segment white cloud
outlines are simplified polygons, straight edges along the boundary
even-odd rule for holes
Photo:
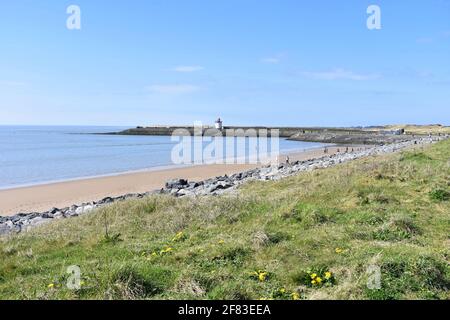
[[[272,64],[278,64],[282,62],[287,55],[286,53],[279,53],[261,59],[260,61],[261,63]]]
[[[204,67],[200,66],[178,66],[171,69],[173,71],[184,73],[188,73],[193,72],[200,71],[204,69]]]
[[[367,74],[359,74],[343,69],[334,69],[330,71],[318,72],[301,72],[305,76],[313,79],[326,80],[343,80],[362,81],[374,79],[379,78],[379,75]]]
[[[181,84],[163,85],[155,84],[157,85],[152,85],[147,87],[146,89],[151,92],[155,93],[164,94],[183,94],[192,93],[200,90],[201,88],[198,86],[187,84]]]
[[[265,58],[261,59],[261,62],[264,63],[273,64],[277,64],[281,62],[281,59],[277,57],[267,57],[269,58]]]

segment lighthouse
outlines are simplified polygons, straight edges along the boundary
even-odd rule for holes
[[[221,119],[219,118],[218,118],[215,123],[215,128],[218,130],[222,130],[223,128],[223,123]]]

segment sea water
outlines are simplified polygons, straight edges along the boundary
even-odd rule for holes
[[[0,189],[3,189],[90,177],[109,175],[142,170],[153,170],[175,166],[172,160],[172,151],[179,142],[173,140],[168,136],[138,136],[104,135],[99,133],[120,131],[127,128],[122,127],[34,126],[0,126]],[[279,149],[281,153],[292,152],[321,147],[323,144],[279,139]],[[213,139],[225,139],[224,145],[229,138],[218,137]]]

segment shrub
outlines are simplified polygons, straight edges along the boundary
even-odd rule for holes
[[[235,266],[239,266],[243,264],[245,260],[250,254],[251,250],[246,248],[240,247],[235,247],[231,248],[224,249],[224,252],[216,256],[212,260],[204,261],[202,262],[202,266],[208,268],[213,268],[230,264]]]
[[[173,276],[171,271],[154,266],[144,265],[125,265],[113,273],[111,280],[116,289],[116,293],[120,298],[131,299],[139,299],[153,296],[162,293],[169,286],[173,283]]]
[[[405,292],[410,291],[416,292],[421,298],[430,299],[435,299],[439,297],[435,294],[436,288],[446,290],[450,283],[450,275],[446,262],[431,256],[420,256],[410,258],[400,257],[391,257],[381,263],[381,289],[365,289],[366,296],[370,299],[385,300],[398,299],[402,297]]]
[[[411,218],[407,216],[398,216],[392,218],[388,223],[379,228],[373,232],[373,237],[375,240],[388,241],[400,241],[405,239],[409,239],[415,235],[419,233],[419,229]]]
[[[386,191],[380,188],[365,188],[363,189],[358,191],[357,195],[358,199],[358,204],[361,206],[369,205],[370,203],[383,204],[388,204],[394,202],[398,202],[395,198],[387,196],[387,195],[383,193]]]
[[[447,191],[443,189],[438,189],[431,191],[429,194],[430,198],[435,201],[448,201],[450,198],[450,192]]]
[[[270,232],[269,231],[268,236],[270,243],[275,244],[285,241],[289,240],[290,239],[290,235],[287,233],[281,231],[278,231],[274,232]]]
[[[324,224],[331,221],[332,219],[330,210],[312,205],[308,204],[300,203],[295,206],[293,211],[293,215],[294,219],[301,223],[305,227],[312,227],[316,225]]]

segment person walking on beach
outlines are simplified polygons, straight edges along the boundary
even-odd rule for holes
[[[286,156],[286,164],[289,164],[290,162],[289,156]]]

